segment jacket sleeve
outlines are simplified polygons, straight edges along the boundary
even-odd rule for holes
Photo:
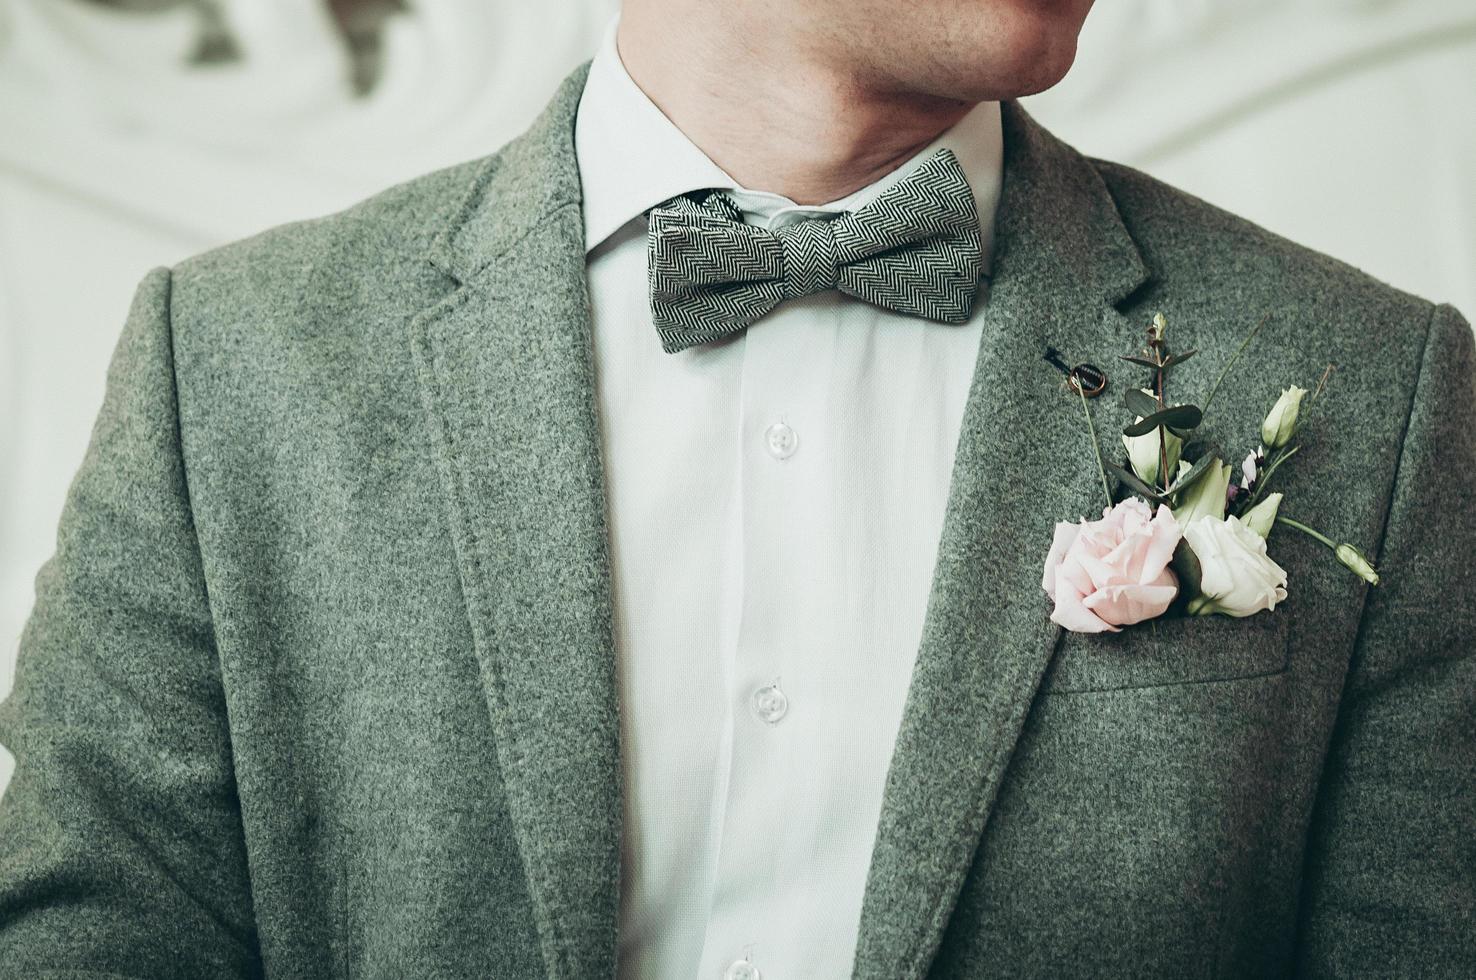
[[[170,272],[160,267],[143,279],[109,366],[106,390],[87,453],[69,488],[53,554],[36,577],[36,603],[22,633],[14,689],[0,707],[0,741],[16,758],[14,777],[0,803],[0,978],[127,977],[248,977],[260,974],[243,835],[235,786],[223,690],[180,447],[170,319]]]
[[[1303,885],[1298,950],[1299,973],[1310,976],[1476,977],[1476,370],[1471,329],[1454,309],[1442,305],[1432,314],[1386,522],[1379,567],[1383,582],[1369,592],[1311,825]]]

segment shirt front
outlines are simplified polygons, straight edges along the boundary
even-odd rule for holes
[[[814,208],[737,184],[667,119],[630,78],[619,59],[613,24],[591,66],[577,117],[575,140],[583,190],[589,288],[612,563],[624,789],[619,955],[621,977],[771,980],[849,976],[884,784],[921,635],[963,412],[980,343],[984,297],[964,325],[935,323],[882,310],[833,291],[790,300],[738,333],[673,354],[664,353],[648,307],[645,211],[675,195],[710,187],[728,192],[750,223],[770,227],[861,207],[944,146],[954,151],[975,194],[987,269],[1001,176],[999,104],[984,103],[894,171],[842,200]]]

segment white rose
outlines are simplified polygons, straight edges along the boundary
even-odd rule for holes
[[[1235,617],[1245,617],[1264,610],[1271,610],[1286,597],[1287,573],[1266,555],[1266,540],[1234,516],[1221,519],[1201,515],[1184,528],[1183,536],[1199,561],[1201,570],[1200,595],[1189,603],[1188,612],[1199,615],[1218,613]]]

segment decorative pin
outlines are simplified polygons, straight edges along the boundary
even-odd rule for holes
[[[1093,398],[1101,394],[1106,388],[1108,379],[1105,373],[1094,365],[1087,363],[1083,363],[1072,368],[1068,375],[1068,383],[1078,390],[1087,398]]]
[[[1069,368],[1061,358],[1059,350],[1048,346],[1043,359],[1059,370],[1066,376],[1068,386],[1088,398],[1093,398],[1101,394],[1106,388],[1108,381],[1107,375],[1099,368],[1089,363],[1083,363]]]

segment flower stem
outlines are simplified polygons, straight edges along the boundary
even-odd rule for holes
[[[1287,517],[1277,516],[1276,522],[1293,528],[1312,537],[1322,543],[1330,549],[1336,551],[1338,545],[1328,537],[1302,523]]]
[[[1249,333],[1236,352],[1222,370],[1201,406],[1201,412],[1207,414],[1208,409],[1218,391],[1229,372],[1256,336],[1268,321],[1271,314],[1267,313]]]
[[[1154,320],[1154,327],[1150,331],[1150,344],[1154,358],[1158,365],[1155,371],[1155,395],[1159,412],[1166,408],[1164,397],[1165,379],[1165,370],[1163,366],[1165,358],[1164,336],[1166,331],[1166,322],[1160,313]],[[1158,426],[1160,457],[1158,471],[1158,481],[1161,489],[1166,490],[1170,484],[1170,474],[1167,473],[1166,426]]]
[[[1166,442],[1167,426],[1158,426],[1160,460],[1159,465],[1159,482],[1165,492],[1171,483],[1171,476],[1168,472]],[[1164,399],[1164,371],[1161,366],[1157,371],[1157,400],[1160,412],[1166,407]],[[1160,362],[1162,359],[1162,351],[1160,348],[1159,353]]]
[[[1289,518],[1278,516],[1275,522],[1287,525],[1316,539],[1332,550],[1338,561],[1365,581],[1374,586],[1379,585],[1381,580],[1379,573],[1370,560],[1358,549],[1350,544],[1337,544],[1326,536],[1307,526]]]
[[[1107,478],[1101,452],[1089,406],[1084,392],[1080,386],[1072,385],[1076,390],[1080,398],[1087,424],[1089,434],[1097,462],[1106,500],[1107,508],[1112,507],[1113,503],[1110,487]]]

